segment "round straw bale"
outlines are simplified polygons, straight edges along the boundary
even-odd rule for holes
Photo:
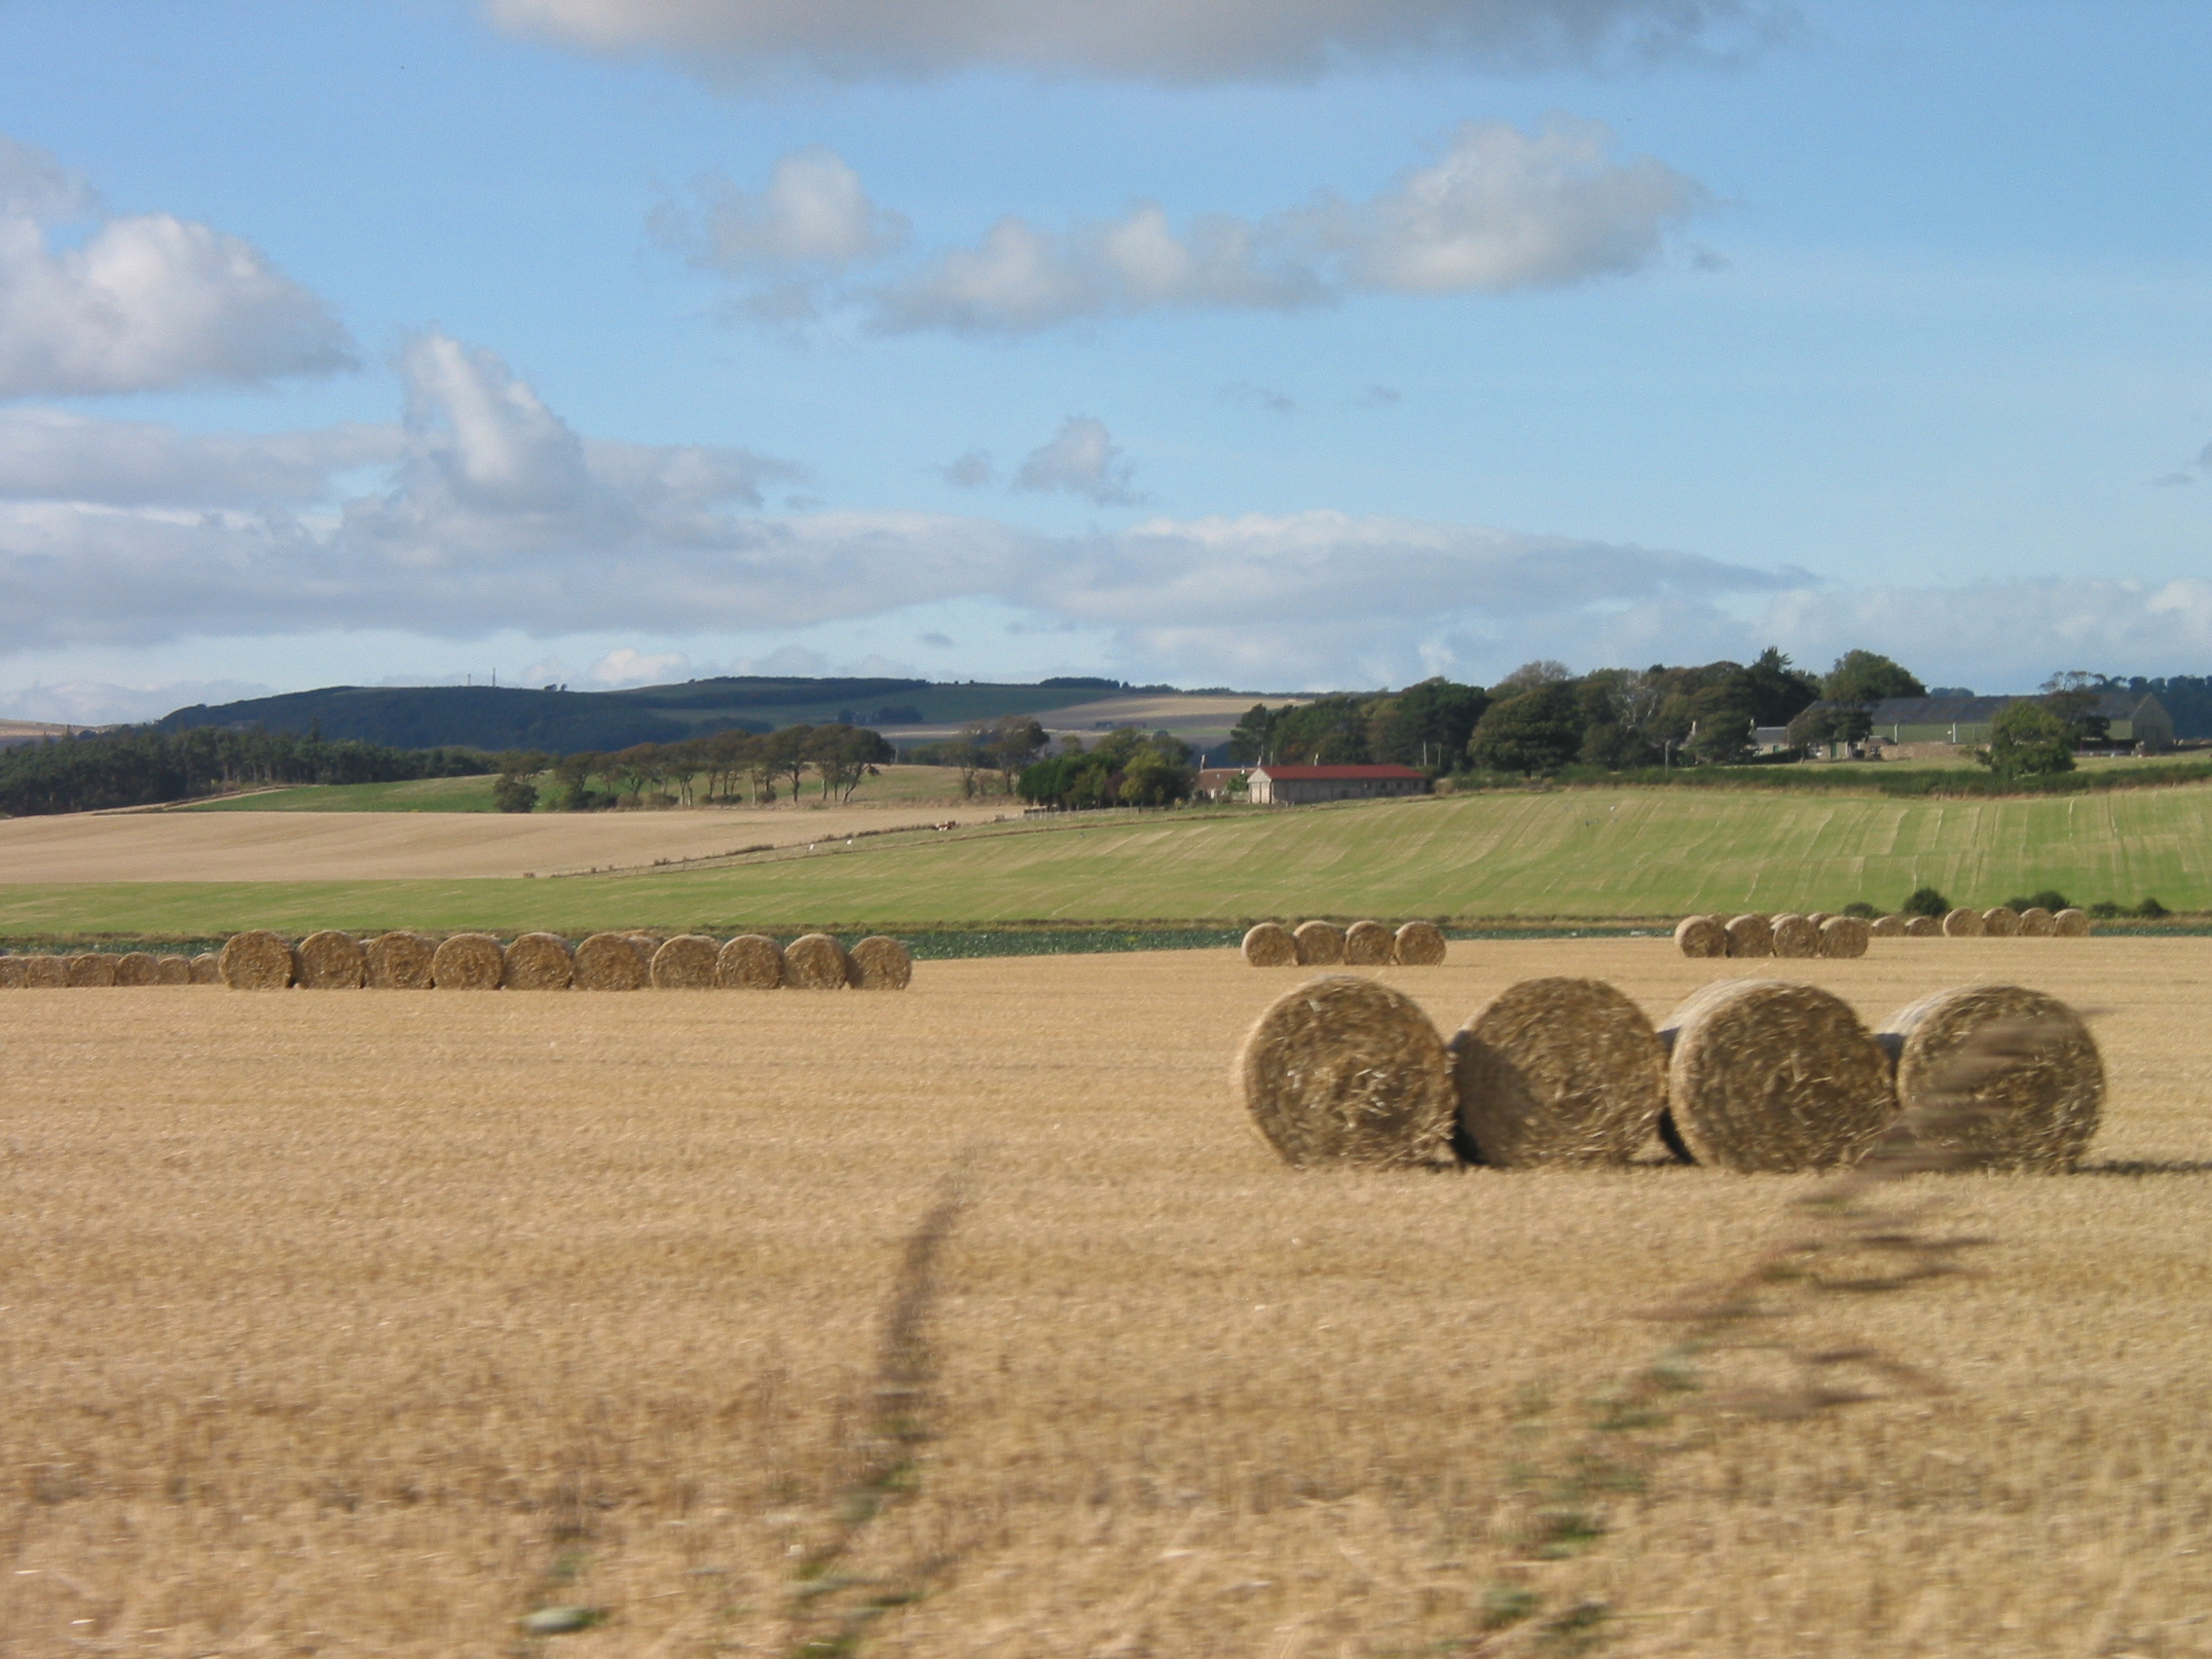
[[[574,956],[566,939],[548,933],[535,932],[518,936],[504,952],[501,988],[523,990],[568,990],[572,983]]]
[[[1298,963],[1303,966],[1327,966],[1342,963],[1345,958],[1345,936],[1342,930],[1325,921],[1309,920],[1299,925],[1293,932],[1298,951]]]
[[[369,988],[410,990],[431,988],[436,942],[412,931],[399,930],[385,933],[370,940],[364,949],[364,979]]]
[[[292,943],[268,930],[250,930],[232,937],[221,949],[219,964],[223,981],[234,990],[268,990],[289,988],[296,980],[298,965]]]
[[[1241,944],[1242,958],[1250,967],[1293,966],[1298,962],[1297,942],[1288,930],[1272,921],[1257,924],[1246,932]]]
[[[117,956],[98,952],[81,952],[66,958],[66,982],[69,988],[111,988],[117,984]]]
[[[27,957],[0,953],[0,989],[24,987],[27,977]]]
[[[125,954],[116,960],[114,982],[120,986],[141,986],[161,983],[161,970],[159,961],[152,953],[137,951]]]
[[[296,947],[299,985],[311,989],[347,989],[363,987],[366,977],[366,954],[360,943],[347,933],[327,929],[307,936]]]
[[[1727,936],[1724,924],[1716,917],[1709,915],[1692,915],[1679,920],[1674,937],[1684,957],[1704,959],[1724,957],[1727,953]]]
[[[1465,1024],[1452,1040],[1462,1149],[1480,1162],[1504,1168],[1544,1164],[1624,1162],[1646,1141],[1666,1104],[1666,1052],[1648,1017],[1611,984],[1594,979],[1550,977],[1513,984]]]
[[[575,947],[572,984],[576,989],[602,991],[628,991],[642,989],[650,982],[649,964],[629,936],[607,931],[589,936]]]
[[[1401,925],[1396,932],[1393,951],[1395,963],[1404,966],[1440,966],[1446,959],[1447,941],[1441,928],[1426,920],[1414,920]]]
[[[784,951],[785,983],[795,989],[828,990],[846,986],[850,977],[849,962],[843,946],[832,936],[815,932],[794,940]]]
[[[431,977],[433,988],[460,990],[497,990],[503,977],[503,953],[496,937],[478,932],[451,935],[437,945],[432,958]]]
[[[1769,919],[1763,914],[1750,913],[1736,916],[1725,923],[1724,928],[1728,942],[1727,954],[1731,957],[1760,958],[1773,955],[1773,934]]]
[[[1807,914],[1807,918],[1818,931],[1834,914],[1829,912],[1815,911]]]
[[[1867,922],[1858,917],[1832,914],[1821,925],[1817,954],[1825,958],[1857,958],[1865,955],[1871,935],[1871,928]]]
[[[1982,913],[1982,932],[1985,937],[2000,938],[2015,937],[2019,931],[2019,915],[2009,907],[2001,905],[1989,908]]]
[[[650,968],[651,984],[658,990],[710,989],[716,987],[720,941],[705,936],[682,934],[663,942],[654,953]]]
[[[1900,913],[1890,913],[1877,918],[1868,924],[1870,937],[1879,938],[1894,938],[1902,937],[1906,934],[1909,918]]]
[[[1346,930],[1344,961],[1348,965],[1363,966],[1377,966],[1390,964],[1394,951],[1395,938],[1391,930],[1380,923],[1370,920],[1360,920]]]
[[[2053,934],[2053,918],[2050,911],[2041,906],[2030,906],[2020,911],[2018,933],[2020,937],[2046,938]]]
[[[2088,937],[2090,931],[2090,921],[2086,913],[2079,908],[2068,907],[2054,913],[2052,919],[2054,937],[2069,938]]]
[[[1731,980],[1709,985],[1677,1007],[1660,1035],[1669,1044],[1668,1115],[1673,1136],[1697,1162],[1741,1172],[1808,1170],[1855,1161],[1876,1142],[1897,1114],[1885,1055],[1845,1002],[1817,986],[1767,980]]]
[[[2071,1169],[2097,1130],[2104,1093],[2104,1071],[2094,1040],[2077,1014],[2054,998],[2020,986],[1979,985],[1937,992],[1906,1007],[1885,1022],[1882,1039],[1896,1049],[1896,1091],[1903,1108],[1923,1114],[1915,1123],[1915,1143],[1973,1167],[2054,1171]]]
[[[779,987],[784,979],[783,948],[772,939],[756,933],[735,937],[722,946],[718,958],[716,981],[719,987],[767,990]]]
[[[157,982],[166,985],[190,985],[193,981],[191,959],[179,954],[163,955],[158,960]]]
[[[1430,1021],[1412,998],[1377,980],[1348,976],[1324,976],[1283,995],[1266,1010],[1248,1034],[1235,1064],[1234,1080],[1253,1124],[1287,1163],[1301,1167],[1335,1163],[1370,1167],[1450,1163],[1456,1111],[1450,1055]]]
[[[190,958],[191,982],[196,985],[213,985],[225,983],[221,969],[220,955],[215,952],[204,952]]]
[[[906,947],[898,940],[882,936],[872,936],[857,942],[850,952],[850,977],[852,985],[861,989],[903,990],[908,986],[912,974],[912,959]]]
[[[66,958],[53,954],[41,953],[24,956],[24,988],[65,988],[68,983],[68,963]]]
[[[1922,914],[1916,914],[1907,918],[1903,936],[1911,938],[1928,938],[1940,937],[1943,931],[1941,923],[1937,918]]]
[[[1941,931],[1945,937],[1958,938],[1972,938],[1981,936],[1983,929],[1981,913],[1970,908],[1961,907],[1952,909],[1942,918]]]
[[[1772,949],[1775,957],[1795,958],[1809,958],[1819,955],[1819,929],[1807,915],[1794,913],[1785,913],[1774,916],[1772,923]]]

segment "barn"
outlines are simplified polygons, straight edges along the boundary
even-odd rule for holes
[[[1254,804],[1305,804],[1335,800],[1379,798],[1423,794],[1429,792],[1428,775],[1413,767],[1393,764],[1342,764],[1334,765],[1268,765],[1255,768],[1249,775],[1249,800]]]

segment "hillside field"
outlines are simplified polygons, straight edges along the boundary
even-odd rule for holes
[[[480,847],[464,867],[429,845],[410,867],[403,833],[376,881],[335,856],[318,865],[276,851],[342,819],[318,814],[268,821],[271,853],[255,870],[213,866],[180,839],[173,879],[164,880],[158,838],[129,863],[129,880],[96,880],[98,862],[10,859],[0,872],[0,933],[218,934],[245,926],[586,931],[616,926],[798,929],[814,925],[877,929],[1148,921],[1226,924],[1254,917],[1664,918],[1694,910],[1836,909],[1858,899],[1891,909],[1923,883],[1976,906],[2054,886],[2079,903],[2156,896],[2175,910],[2212,909],[2212,786],[2077,796],[1942,800],[1722,792],[1603,790],[1493,793],[1328,807],[1076,815],[751,856],[712,869],[531,881],[498,878]],[[699,829],[722,814],[625,814],[626,864],[650,866],[657,835],[696,857],[738,840]],[[467,819],[489,836],[546,826],[562,815]],[[0,825],[0,855],[30,823],[67,841],[69,820]],[[178,816],[150,819],[155,836]]]
[[[313,812],[316,813],[391,812],[496,813],[495,778],[488,775],[351,785],[309,785],[272,789],[177,805],[166,810],[188,812]],[[883,803],[957,803],[960,799],[958,770],[933,766],[893,764],[862,783],[847,805],[862,806]],[[560,786],[547,775],[534,779],[540,791],[540,812],[552,813]],[[820,784],[810,778],[796,804],[810,809],[822,805]],[[792,806],[787,791],[780,804]],[[1002,811],[1008,800],[998,797]]]
[[[1810,1184],[1661,1165],[1588,1172],[1290,1173],[1248,1134],[1226,1081],[1242,1031],[1300,973],[1253,973],[1225,951],[924,965],[905,994],[0,991],[0,1269],[10,1387],[0,1445],[10,1481],[0,1652],[370,1656],[788,1654],[867,1595],[894,1602],[863,1651],[886,1659],[1543,1657],[1580,1647],[1485,1628],[1516,1582],[1557,1612],[1603,1604],[1603,1654],[1708,1659],[2052,1659],[2211,1652],[2211,1283],[2200,1243],[2212,1161],[2202,1010],[2212,940],[2083,940],[1880,947],[1864,961],[1789,963],[1876,1018],[1941,983],[2017,977],[2093,1010],[2113,1081],[2105,1129],[2073,1176],[1922,1177],[1902,1196],[1941,1205],[1926,1227],[1986,1237],[1974,1272],[1792,1322],[1800,1342],[1872,1345],[1926,1368],[1948,1391],[1885,1397],[1797,1422],[1710,1419],[1635,1492],[1596,1499],[1605,1529],[1582,1557],[1507,1573],[1514,1466],[1557,1457],[1581,1403],[1671,1339],[1650,1311],[1750,1265]],[[796,1601],[796,1566],[831,1536],[876,1394],[878,1334],[909,1237],[957,1173],[965,1202],[920,1297],[935,1383],[895,1403],[924,1430],[917,1467],[816,1601]],[[1444,968],[1388,973],[1448,1031],[1520,977],[1597,974],[1659,1015],[1714,972],[1652,942],[1455,944]],[[544,1604],[600,1609],[600,1629],[529,1643],[515,1621]]]

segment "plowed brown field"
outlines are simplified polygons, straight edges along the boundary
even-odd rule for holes
[[[1654,1165],[1601,1173],[1291,1174],[1244,1130],[1225,1079],[1244,1026],[1299,971],[1256,972],[1212,953],[924,963],[904,995],[0,992],[0,1334],[9,1396],[0,1419],[0,1653],[453,1655],[528,1651],[514,1621],[539,1604],[605,1608],[607,1623],[542,1648],[556,1655],[780,1653],[823,1627],[789,1623],[793,1565],[834,1533],[836,1490],[865,1455],[879,1321],[909,1235],[951,1170],[968,1197],[940,1267],[930,1338],[940,1365],[918,1474],[827,1578],[823,1618],[870,1595],[903,1602],[873,1623],[866,1651],[892,1655],[1414,1655],[1536,1651],[1533,1626],[1484,1634],[1507,1468],[1665,1334],[1641,1316],[1680,1290],[1743,1266],[1807,1184]],[[1977,1276],[1851,1307],[1836,1328],[1932,1368],[1952,1391],[1719,1430],[1663,1461],[1586,1557],[1531,1574],[1609,1604],[1606,1652],[1697,1655],[2174,1655],[2212,1652],[2212,1279],[2204,1240],[2212,1214],[2212,941],[1881,941],[1863,962],[1687,963],[1663,942],[1457,944],[1444,969],[1387,972],[1450,1028],[1513,979],[1562,971],[1606,976],[1654,1013],[1731,967],[1770,967],[1832,985],[1871,1017],[1943,984],[2009,977],[2099,1010],[2113,1101],[2089,1168],[2071,1176],[1922,1178],[1951,1227],[1991,1235]],[[1536,1392],[1553,1402],[1526,1446],[1515,1416]]]
[[[159,813],[27,818],[0,821],[0,883],[450,879],[554,874],[716,856],[754,845],[788,846],[936,822],[988,822],[1010,810],[1003,799],[989,807],[905,804],[570,814]]]

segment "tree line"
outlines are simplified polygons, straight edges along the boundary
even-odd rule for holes
[[[690,805],[711,802],[767,804],[787,793],[795,800],[811,771],[825,799],[849,800],[860,785],[897,756],[891,745],[872,728],[836,723],[822,725],[794,724],[762,735],[735,728],[678,743],[644,743],[607,754],[586,752],[558,756],[522,756],[503,768],[494,794],[502,811],[532,811],[538,805],[539,790],[528,773],[549,771],[561,790],[558,806],[578,811],[641,804]]]
[[[326,740],[313,728],[305,734],[199,727],[170,733],[137,728],[62,738],[0,751],[0,815],[30,816],[153,804],[262,786],[312,784],[351,784],[487,774],[498,767],[498,757],[457,749],[407,750],[350,740]]]

